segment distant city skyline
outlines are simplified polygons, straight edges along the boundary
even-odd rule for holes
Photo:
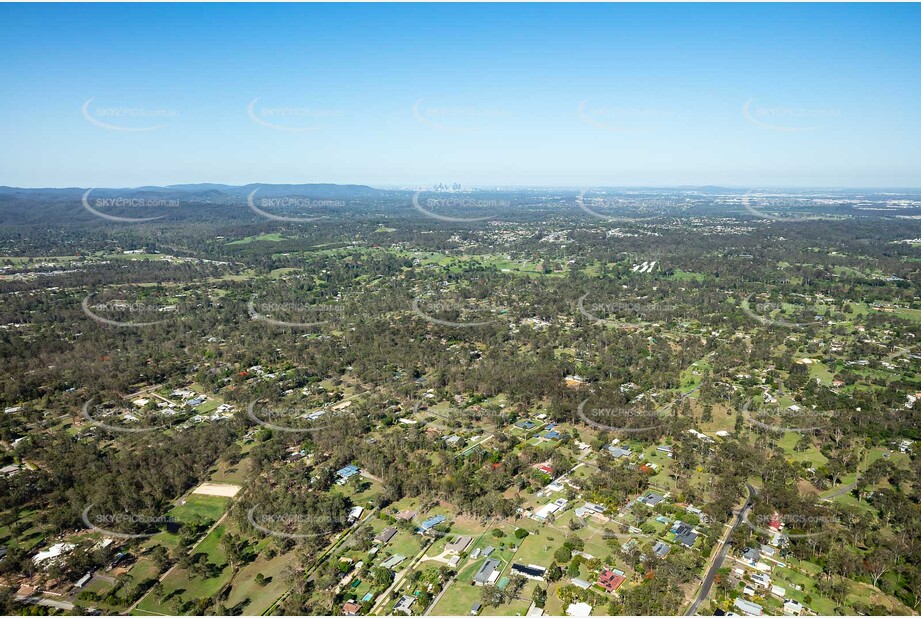
[[[921,83],[921,8],[917,5],[686,5],[428,5],[6,5],[0,6],[0,17],[7,26],[0,48],[6,61],[0,69],[5,96],[0,101],[0,185],[27,187],[130,187],[192,183],[333,183],[395,188],[458,183],[465,187],[612,187],[921,188]]]

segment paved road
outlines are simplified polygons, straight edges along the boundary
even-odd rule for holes
[[[842,486],[836,490],[820,498],[825,501],[829,501],[839,496],[844,494],[849,493],[856,487],[857,483],[855,480],[855,482]]]
[[[728,541],[732,534],[743,521],[753,504],[753,500],[758,491],[750,484],[746,483],[749,495],[744,505],[736,514],[735,519],[719,542],[716,556],[702,582],[695,599],[690,605],[684,615],[689,616],[695,616],[700,606],[707,598],[718,571],[726,557],[729,549]]]

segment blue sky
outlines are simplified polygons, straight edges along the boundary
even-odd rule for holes
[[[521,185],[587,186],[668,185],[920,187],[921,177],[921,6],[848,4],[570,5],[547,4],[407,5],[8,5],[1,5],[0,72],[0,184],[19,186],[130,186],[192,182],[349,182],[385,186],[416,186],[454,181],[470,186]]]

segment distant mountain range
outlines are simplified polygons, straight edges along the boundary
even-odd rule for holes
[[[162,186],[145,186],[133,188],[93,188],[93,196],[157,196],[167,199],[171,197],[196,198],[212,201],[206,198],[246,198],[252,191],[257,190],[260,197],[280,197],[298,195],[321,199],[351,199],[383,196],[390,192],[363,185],[342,185],[326,183],[302,184],[278,184],[254,183],[238,186],[210,183],[198,183]],[[2,186],[0,190],[0,197],[12,197],[26,199],[42,198],[47,199],[80,199],[89,188],[19,188]]]

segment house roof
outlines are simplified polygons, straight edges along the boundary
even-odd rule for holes
[[[734,606],[743,612],[750,615],[756,616],[760,616],[763,610],[762,606],[757,604],[737,597],[734,602]]]
[[[570,616],[591,616],[592,606],[587,603],[580,602],[578,603],[570,603],[566,610],[566,614]]]
[[[374,539],[380,542],[385,543],[389,542],[397,533],[399,531],[393,527],[387,527],[382,530]]]
[[[420,527],[424,530],[428,530],[441,523],[445,521],[445,517],[441,515],[436,515],[426,520],[422,523]]]
[[[399,554],[395,554],[382,563],[381,567],[389,569],[393,568],[404,560],[405,560],[405,556]]]
[[[358,603],[350,600],[344,603],[342,607],[344,614],[349,615],[357,615],[361,609],[361,605]]]
[[[604,569],[600,575],[597,583],[609,592],[613,592],[626,581],[626,576],[622,573],[614,571],[610,569]]]
[[[663,495],[656,492],[650,491],[638,501],[648,506],[653,507],[659,504],[664,499]]]
[[[446,546],[446,551],[459,553],[464,551],[470,544],[473,538],[469,536],[460,536]]]
[[[670,545],[667,544],[661,541],[659,541],[653,546],[652,551],[659,557],[665,557],[670,551]]]
[[[358,466],[353,465],[349,465],[342,468],[336,472],[337,476],[344,477],[349,477],[359,472]]]
[[[499,559],[486,559],[473,578],[473,582],[484,584],[488,582],[492,574],[500,564]]]
[[[676,540],[680,543],[688,547],[692,547],[699,535],[692,530],[691,530],[681,534],[676,535]]]
[[[515,573],[520,573],[528,576],[542,578],[546,572],[545,568],[534,565],[524,565],[516,563],[512,564],[511,571]]]

